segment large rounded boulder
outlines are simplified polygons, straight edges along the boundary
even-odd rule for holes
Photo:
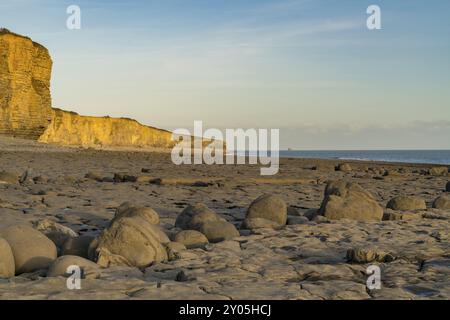
[[[211,222],[207,222],[202,224],[199,231],[205,235],[209,242],[214,243],[232,239],[240,236],[239,232],[234,225],[229,222],[225,221],[213,221]]]
[[[14,276],[15,274],[15,266],[14,257],[13,253],[9,244],[5,239],[1,238],[0,239],[0,279],[5,278],[10,278]]]
[[[181,212],[178,216],[175,223],[175,227],[185,230],[199,230],[202,225],[207,222],[225,221],[212,210],[202,203],[199,203],[194,205],[190,205]]]
[[[387,205],[387,208],[390,209],[398,211],[423,210],[427,209],[425,200],[419,197],[415,196],[399,196],[390,200]]]
[[[33,225],[35,229],[45,234],[48,238],[54,242],[58,249],[62,248],[63,244],[69,239],[79,236],[76,232],[71,229],[56,222],[48,219],[43,219],[34,222]]]
[[[82,274],[82,278],[90,277],[94,277],[98,274],[99,270],[99,266],[95,263],[82,257],[67,255],[66,256],[62,256],[57,259],[51,264],[47,273],[47,277],[54,277],[63,276],[67,277],[71,275],[70,271],[68,267],[75,266],[79,267]]]
[[[167,260],[167,253],[161,242],[161,230],[141,217],[121,217],[123,218],[117,219],[92,242],[89,249],[89,258],[95,261],[102,267],[107,267],[117,265],[122,265],[143,268],[148,266],[154,262],[159,262]]]
[[[77,256],[81,257],[88,258],[88,250],[91,243],[95,238],[92,236],[85,235],[77,237],[68,239],[63,245],[61,249],[61,254],[62,256],[67,255]]]
[[[14,256],[15,266],[15,271],[16,275],[20,274],[48,268],[51,263],[57,258],[57,249],[54,243],[42,233],[27,225],[13,225],[1,231],[0,234],[9,244],[12,250]]]
[[[444,210],[450,210],[450,195],[442,195],[435,200],[433,204],[433,208]]]
[[[174,240],[175,242],[183,244],[187,249],[201,248],[208,244],[208,240],[206,236],[202,233],[198,231],[194,230],[183,230],[175,235]]]
[[[246,220],[257,219],[264,219],[273,222],[276,226],[281,227],[286,225],[287,219],[287,206],[283,199],[277,196],[271,195],[263,195],[252,202],[248,209],[247,213]],[[245,224],[250,225],[250,222]]]
[[[320,214],[331,220],[349,219],[363,221],[370,220],[381,221],[383,217],[383,209],[377,202],[372,195],[357,184],[340,180],[340,181],[329,182],[325,190],[325,196],[318,214]]]
[[[115,216],[111,222],[112,223],[116,220],[123,217],[140,217],[152,224],[156,225],[160,223],[160,218],[157,212],[154,210],[150,208],[144,207],[136,207],[131,206],[127,207],[119,207],[116,212]]]

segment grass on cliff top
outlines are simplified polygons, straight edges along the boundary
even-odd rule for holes
[[[31,41],[32,41],[33,45],[34,45],[43,49],[47,51],[47,48],[46,48],[42,45],[38,43],[33,41],[30,37],[24,36],[10,31],[9,29],[5,28],[0,28],[0,36],[5,35],[9,35],[16,36],[22,38],[27,39]]]

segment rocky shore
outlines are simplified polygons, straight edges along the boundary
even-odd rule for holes
[[[258,165],[215,166],[199,165],[174,166],[169,154],[65,148],[14,139],[0,139],[0,299],[450,299],[450,177],[446,166],[415,165],[363,162],[343,162],[308,159],[281,159],[280,174],[272,177],[260,177]],[[67,267],[77,265],[82,269],[81,290],[70,290],[67,286]],[[371,264],[381,268],[381,290],[367,289],[367,269]]]

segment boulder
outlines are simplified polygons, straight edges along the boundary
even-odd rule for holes
[[[182,229],[187,230],[199,230],[202,224],[208,222],[212,222],[223,221],[223,219],[210,209],[203,203],[199,203],[194,205],[190,205],[181,212],[176,219],[175,226]]]
[[[394,256],[390,254],[375,248],[352,248],[347,251],[347,262],[364,264],[374,262],[386,263],[395,260]]]
[[[322,163],[317,165],[311,168],[313,169],[311,170],[320,171],[326,172],[335,171],[335,166],[332,164],[326,163]]]
[[[429,169],[429,175],[436,176],[444,176],[448,174],[448,168],[446,167],[442,167],[443,166],[439,167],[434,167]]]
[[[176,243],[180,243],[184,245],[187,249],[202,248],[207,244],[208,244],[208,240],[204,234],[198,231],[194,230],[184,230],[175,235],[174,240]]]
[[[450,195],[442,195],[435,200],[433,204],[433,208],[444,210],[450,210]]]
[[[388,202],[387,207],[389,209],[400,211],[419,210],[424,210],[427,208],[426,205],[425,200],[422,199],[416,196],[399,196],[392,199]]]
[[[388,210],[384,213],[383,220],[384,221],[389,221],[410,220],[415,220],[422,219],[423,217],[422,213],[415,212],[395,211],[390,209],[386,209]]]
[[[157,212],[150,208],[142,207],[131,207],[125,208],[124,204],[123,203],[123,207],[119,207],[117,211],[115,216],[111,222],[112,223],[117,219],[123,217],[140,217],[152,224],[156,225],[160,223],[160,218]]]
[[[10,172],[2,171],[0,173],[0,184],[18,184],[19,182],[19,176],[16,174]]]
[[[175,260],[179,258],[179,253],[187,249],[185,245],[181,243],[177,242],[170,242],[164,245],[167,252],[169,262]]]
[[[351,172],[352,170],[352,168],[350,164],[348,163],[341,163],[343,164],[339,164],[337,168],[338,171],[347,172]]]
[[[15,273],[15,265],[13,253],[11,248],[9,244],[5,239],[1,238],[0,239],[0,279],[5,278],[9,278],[14,277]]]
[[[86,179],[93,180],[99,182],[103,182],[103,177],[100,173],[96,172],[89,171],[85,176]]]
[[[383,217],[383,209],[377,202],[370,193],[365,190],[360,186],[358,184],[344,181],[335,181],[328,184],[325,190],[325,197],[319,210],[319,213],[328,219],[332,220],[349,219],[362,221],[371,220],[380,221]]]
[[[34,228],[39,231],[46,235],[49,239],[53,241],[59,250],[69,238],[73,238],[79,236],[76,232],[69,228],[51,220],[47,219],[42,219],[33,223]]]
[[[160,241],[161,236],[159,228],[140,217],[123,217],[116,220],[95,239],[91,244],[89,250],[89,258],[97,262],[100,266],[105,267],[113,266],[117,265],[122,266],[129,266],[143,268],[148,266],[154,262],[161,262],[167,260],[167,253]]]
[[[278,227],[286,226],[287,218],[287,206],[283,199],[277,196],[271,195],[263,195],[252,202],[247,211],[246,219],[260,218],[272,221],[276,223]]]
[[[126,173],[115,173],[114,176],[113,180],[118,183],[125,182],[136,182],[137,180],[137,176],[130,175]]]
[[[85,258],[88,258],[88,250],[91,243],[95,238],[96,237],[84,235],[77,237],[73,238],[69,238],[63,245],[60,252],[62,256],[68,255],[77,256]]]
[[[287,225],[294,225],[305,224],[309,222],[309,219],[307,217],[301,216],[288,216]]]
[[[69,277],[72,273],[67,273],[69,266],[76,266],[80,267],[82,274],[82,278],[96,278],[99,274],[99,266],[95,263],[91,261],[81,257],[77,256],[66,255],[58,258],[51,264],[47,273],[47,277],[56,277],[60,276]]]
[[[240,236],[239,232],[234,225],[226,221],[213,221],[202,224],[199,231],[205,235],[209,242],[214,243],[232,239]]]
[[[5,229],[0,232],[1,236],[8,242],[13,252],[15,263],[15,271],[16,275],[35,271],[41,269],[46,269],[57,257],[57,249],[54,243],[42,233],[27,225],[20,224],[11,226]]]
[[[273,229],[278,229],[281,227],[278,223],[271,220],[260,218],[248,218],[243,221],[243,222],[241,226],[242,229],[254,230],[259,229],[266,229],[264,228]]]

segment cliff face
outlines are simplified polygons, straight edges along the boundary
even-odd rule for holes
[[[51,119],[51,106],[50,85],[52,62],[47,49],[28,38],[11,33],[4,29],[0,29],[0,134],[5,134],[24,138],[37,139],[44,131]]]
[[[157,147],[168,148],[174,145],[171,139],[172,134],[170,132],[142,125],[135,120],[119,118],[81,116],[75,113],[54,109],[51,123],[39,139],[39,142],[88,147],[103,147],[107,146],[128,147]]]
[[[160,147],[167,148],[173,146],[170,132],[142,125],[135,120],[104,117],[86,117],[73,113],[51,108],[50,81],[51,77],[52,61],[47,49],[28,38],[12,33],[5,29],[0,29],[0,134],[8,135],[36,140],[46,143],[91,147],[113,146],[122,147]]]

